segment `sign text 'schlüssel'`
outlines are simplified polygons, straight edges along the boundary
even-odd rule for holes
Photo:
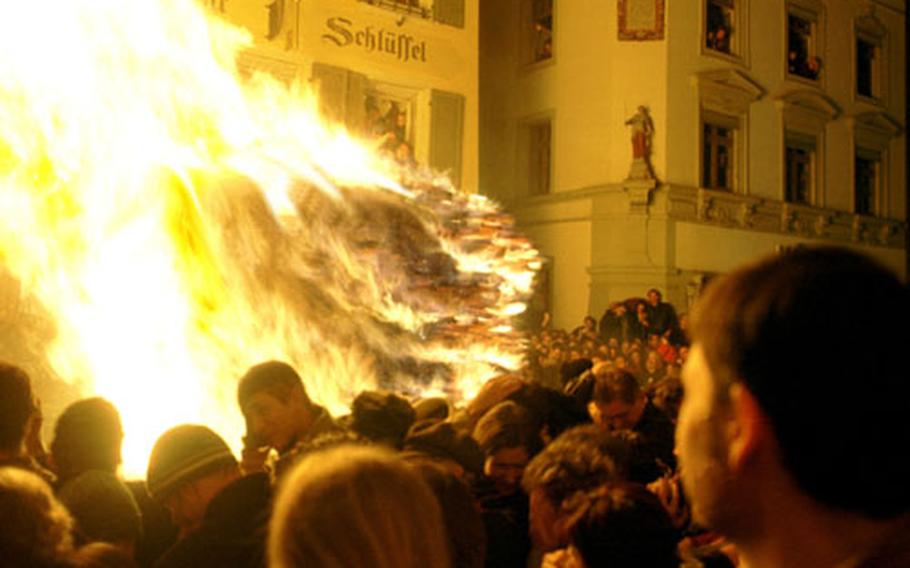
[[[399,33],[391,30],[369,26],[358,28],[354,25],[353,21],[342,17],[331,17],[326,20],[326,26],[331,32],[322,34],[323,39],[341,47],[345,47],[353,44],[362,48],[369,52],[379,52],[388,54],[403,62],[411,60],[426,62],[426,41],[418,41],[411,35]]]

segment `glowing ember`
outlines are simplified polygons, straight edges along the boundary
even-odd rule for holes
[[[536,251],[514,231],[512,221],[481,196],[456,194],[447,180],[427,172],[402,172],[341,132],[318,122],[312,96],[261,75],[240,82],[235,67],[236,54],[252,42],[244,32],[212,17],[190,0],[67,0],[53,3],[23,2],[4,8],[0,35],[0,261],[54,318],[57,332],[47,356],[56,374],[85,393],[108,397],[121,409],[126,433],[124,457],[127,474],[142,474],[152,442],[165,428],[180,422],[205,422],[239,445],[243,425],[234,399],[236,379],[248,366],[271,357],[289,361],[302,373],[312,397],[339,413],[361,389],[382,387],[411,392],[444,392],[456,400],[470,398],[489,376],[520,363],[522,340],[510,320],[523,311],[539,261]]]

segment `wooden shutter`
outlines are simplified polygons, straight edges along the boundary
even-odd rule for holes
[[[453,183],[457,188],[460,184],[462,161],[462,142],[464,130],[464,108],[465,100],[463,96],[455,93],[433,90],[431,102],[431,117],[430,166],[435,169],[449,172]]]
[[[319,109],[322,116],[332,121],[343,124],[350,130],[356,130],[361,128],[365,115],[364,98],[367,79],[364,75],[336,66],[320,63],[314,63],[312,69],[312,79],[318,83]]]

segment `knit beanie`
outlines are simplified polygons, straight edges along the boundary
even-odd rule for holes
[[[101,470],[89,470],[66,483],[59,490],[58,497],[75,519],[80,534],[87,542],[100,541],[116,544],[122,542],[137,542],[141,535],[141,518],[138,506],[130,490],[113,473]]]
[[[146,482],[149,493],[154,499],[160,501],[179,486],[221,466],[236,464],[236,460],[226,443],[220,436],[207,427],[198,425],[182,425],[173,428],[164,433],[154,445],[149,461]]]
[[[415,411],[406,400],[396,394],[371,391],[365,391],[356,397],[352,406],[352,416],[351,427],[354,431],[371,440],[389,443],[399,448],[415,419]]]

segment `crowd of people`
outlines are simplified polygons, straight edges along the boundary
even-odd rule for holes
[[[119,567],[507,567],[580,568],[619,567],[910,567],[910,464],[899,454],[910,442],[908,382],[901,355],[910,335],[900,315],[910,315],[910,292],[892,274],[862,256],[837,249],[798,249],[750,264],[712,282],[688,318],[677,314],[658,292],[611,305],[599,323],[592,318],[570,333],[544,329],[534,338],[526,372],[495,377],[463,408],[438,397],[410,401],[392,392],[367,391],[356,397],[347,416],[333,416],[309,397],[298,372],[285,362],[269,361],[250,368],[237,382],[237,404],[247,424],[243,453],[236,457],[220,434],[203,425],[183,424],[162,433],[153,447],[144,481],[124,481],[118,474],[123,433],[117,408],[100,397],[73,402],[59,417],[47,452],[40,439],[40,409],[28,375],[15,365],[0,366],[0,566],[59,567],[92,566]],[[870,297],[889,309],[867,309]]]

